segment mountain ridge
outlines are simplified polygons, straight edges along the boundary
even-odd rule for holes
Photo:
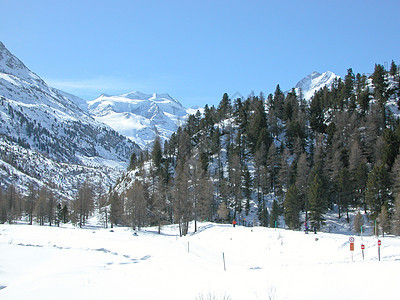
[[[162,141],[167,140],[177,129],[182,121],[185,119],[188,114],[187,109],[177,100],[166,93],[160,93],[146,94],[138,91],[134,91],[129,93],[118,95],[109,95],[103,94],[97,98],[88,102],[88,112],[97,120],[103,122],[113,128],[120,133],[134,141],[144,149],[148,147],[158,135]]]
[[[53,184],[59,186],[65,193],[65,197],[71,197],[69,191],[73,190],[90,174],[96,173],[97,178],[104,177],[107,185],[113,184],[120,172],[126,168],[132,153],[140,151],[138,146],[106,125],[96,120],[74,103],[85,101],[68,93],[49,87],[45,81],[29,69],[1,43],[0,50],[0,146],[3,150],[0,154],[0,164],[2,168],[0,175],[0,182],[3,186],[18,182],[16,174],[24,174],[27,179],[22,188],[26,188],[26,184]],[[61,178],[55,179],[54,170],[61,168],[60,173],[66,175]],[[21,159],[21,153],[25,153],[30,159]],[[80,171],[70,171],[74,169]]]
[[[330,71],[323,72],[322,74],[314,70],[313,72],[301,79],[294,87],[296,94],[308,101],[309,101],[315,92],[326,86],[329,88],[333,83],[335,79],[339,79],[341,77]]]

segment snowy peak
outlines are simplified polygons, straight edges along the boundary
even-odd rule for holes
[[[108,125],[118,132],[134,141],[143,148],[148,147],[154,140],[158,134],[162,141],[168,139],[172,133],[176,131],[182,119],[186,117],[188,113],[181,103],[173,98],[168,94],[146,94],[138,91],[134,91],[126,94],[112,96],[103,94],[96,99],[88,102],[88,110],[90,114],[98,120]]]
[[[35,82],[43,84],[44,82],[40,78],[40,77],[31,71],[15,56],[7,49],[0,40],[0,73],[14,76],[22,79],[31,83]]]
[[[339,76],[330,71],[327,71],[321,74],[315,71],[310,74],[298,82],[295,87],[296,93],[306,100],[310,100],[314,93],[319,90],[325,86],[330,87],[335,79],[341,78]]]
[[[95,120],[76,105],[85,108],[85,101],[80,98],[53,88],[49,86],[37,75],[31,71],[0,42],[0,186],[6,186],[14,181],[22,188],[28,186],[29,182],[34,182],[38,187],[44,184],[51,185],[56,184],[64,195],[68,194],[76,188],[72,186],[78,182],[95,169],[100,177],[108,178],[109,173],[113,177],[125,168],[131,154],[139,150],[135,144],[106,125]],[[78,174],[70,171],[75,168],[80,168],[82,176],[78,181]],[[57,179],[57,174],[63,174],[61,178]],[[110,178],[109,182],[115,180]]]

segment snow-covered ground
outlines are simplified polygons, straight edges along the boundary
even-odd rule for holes
[[[399,299],[398,283],[400,267],[400,238],[382,236],[381,261],[378,261],[377,237],[355,237],[355,248],[353,260],[349,247],[349,235],[326,233],[310,234],[280,229],[235,226],[209,223],[201,223],[198,233],[179,238],[177,228],[173,226],[164,227],[160,236],[153,227],[136,232],[129,228],[102,229],[94,227],[80,229],[70,226],[58,227],[19,225],[0,225],[0,299],[186,299]],[[361,253],[361,242],[365,243],[365,261]]]

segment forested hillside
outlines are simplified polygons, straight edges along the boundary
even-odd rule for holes
[[[344,79],[336,79],[331,86],[318,90],[308,102],[293,90],[286,94],[277,86],[275,92],[267,96],[251,94],[246,98],[231,99],[225,93],[217,107],[206,106],[203,114],[198,113],[191,116],[163,146],[157,138],[151,151],[132,155],[129,170],[108,193],[95,201],[90,191],[95,188],[88,183],[78,196],[76,202],[90,204],[70,206],[70,217],[82,225],[96,206],[103,220],[116,225],[124,224],[137,228],[148,225],[178,224],[182,235],[187,234],[189,221],[206,220],[221,222],[230,222],[234,219],[267,226],[278,226],[282,219],[289,228],[298,229],[305,220],[318,228],[323,228],[326,213],[336,213],[338,218],[350,222],[349,212],[359,212],[354,220],[362,224],[360,212],[372,221],[377,220],[384,232],[400,233],[400,131],[398,115],[399,97],[399,68],[393,61],[389,71],[377,63],[371,76],[356,74],[349,68]],[[79,211],[79,207],[87,207],[87,212]]]
[[[335,210],[338,218],[344,218],[349,222],[349,211],[359,210],[367,214],[371,220],[377,219],[387,232],[391,226],[393,231],[398,231],[399,207],[397,198],[400,186],[400,161],[398,157],[400,141],[400,131],[397,111],[399,96],[399,69],[393,61],[389,72],[381,65],[376,65],[372,76],[354,74],[350,68],[345,78],[336,80],[331,87],[326,87],[316,92],[309,102],[302,100],[293,90],[285,95],[278,85],[274,93],[267,96],[251,94],[247,99],[230,99],[226,93],[217,107],[205,107],[204,114],[191,115],[186,123],[163,145],[156,141],[151,153],[143,153],[141,157],[132,157],[130,170],[117,186],[111,198],[111,208],[117,208],[111,214],[113,221],[129,224],[134,227],[149,224],[180,223],[183,235],[186,231],[189,220],[210,220],[227,222],[233,219],[246,218],[252,209],[257,208],[258,222],[264,226],[274,226],[281,214],[289,228],[297,229],[304,219],[319,228],[324,225],[324,213]]]

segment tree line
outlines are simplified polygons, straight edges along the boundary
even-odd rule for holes
[[[295,90],[285,93],[277,86],[274,93],[268,95],[251,93],[247,98],[230,99],[225,93],[217,107],[206,105],[203,113],[198,112],[188,117],[186,122],[162,146],[159,138],[154,141],[152,148],[137,155],[132,153],[128,171],[107,194],[98,194],[88,180],[82,185],[75,200],[67,204],[68,216],[75,223],[83,226],[94,210],[105,224],[126,225],[136,228],[151,225],[160,227],[164,224],[177,224],[181,235],[187,235],[190,221],[194,221],[196,231],[198,220],[228,222],[249,216],[255,208],[257,215],[256,222],[263,226],[277,226],[283,219],[288,228],[299,229],[302,222],[306,221],[319,228],[325,225],[324,215],[328,212],[335,212],[338,218],[350,222],[350,212],[358,212],[354,220],[356,232],[362,224],[361,211],[370,220],[377,221],[385,232],[400,233],[400,124],[398,116],[392,114],[393,106],[400,106],[399,83],[400,79],[398,67],[393,61],[389,71],[377,63],[371,76],[353,73],[349,68],[345,77],[334,81],[333,85],[317,91],[309,102],[302,99],[301,91]],[[51,193],[39,190],[24,197],[23,205],[10,205],[8,189],[1,192],[1,222],[10,221],[9,217],[22,209],[27,215],[53,223],[61,218],[56,217],[50,222],[50,211],[57,216],[57,208],[47,199],[47,209],[40,210],[39,200],[41,192],[49,200]]]
[[[134,194],[138,185],[143,194],[143,216],[147,216],[148,224],[167,222],[180,224],[185,234],[189,220],[207,219],[226,222],[248,215],[251,207],[258,207],[258,220],[262,226],[275,226],[283,218],[289,228],[298,229],[304,220],[319,228],[325,224],[324,214],[330,211],[336,212],[338,218],[351,222],[349,212],[362,211],[371,220],[377,220],[386,231],[398,232],[399,215],[400,159],[399,153],[400,131],[398,116],[394,115],[390,106],[399,106],[399,69],[393,61],[389,70],[377,63],[371,76],[356,74],[349,68],[344,79],[338,78],[331,87],[326,87],[316,92],[309,102],[302,99],[301,91],[293,90],[285,94],[278,85],[274,93],[265,97],[262,93],[232,100],[225,93],[217,107],[205,107],[203,115],[199,112],[188,117],[187,122],[162,146],[157,139],[151,151],[131,158],[130,171],[117,187],[124,191],[123,184]],[[120,194],[122,199],[128,199],[126,192]],[[124,200],[119,205],[124,208]]]

